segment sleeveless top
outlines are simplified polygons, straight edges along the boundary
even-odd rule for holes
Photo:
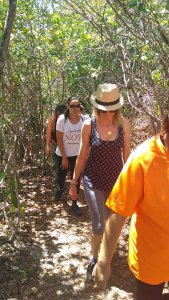
[[[118,127],[117,134],[116,138],[112,141],[105,141],[101,140],[97,131],[96,124],[96,119],[92,117],[91,122],[91,145],[90,152],[84,171],[83,176],[84,184],[90,188],[94,188],[103,191],[111,191],[123,167],[122,150],[124,143],[124,137],[123,128],[121,125]]]
[[[78,123],[74,124],[70,122],[69,118],[68,117],[65,121],[65,115],[63,114],[59,116],[56,126],[56,130],[57,130],[63,133],[63,142],[64,150],[67,158],[68,157],[77,156],[79,152],[81,135],[81,131],[82,125],[85,119],[89,118],[85,116],[81,116]],[[57,147],[55,152],[58,156],[62,156],[58,146]]]

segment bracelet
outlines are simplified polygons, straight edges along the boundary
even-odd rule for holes
[[[79,183],[77,181],[71,180],[70,184],[73,185],[77,185]]]

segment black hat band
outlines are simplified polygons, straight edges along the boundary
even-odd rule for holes
[[[111,102],[103,102],[96,99],[95,100],[96,103],[100,105],[107,106],[114,105],[118,104],[120,99],[119,98],[115,101]]]

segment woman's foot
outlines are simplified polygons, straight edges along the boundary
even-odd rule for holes
[[[81,212],[79,207],[76,202],[73,202],[71,206],[71,212],[76,216],[81,216],[82,214],[82,212]]]
[[[64,187],[63,189],[58,188],[55,194],[55,200],[58,201],[59,201],[64,191]]]
[[[95,266],[97,262],[97,259],[92,258],[91,260],[90,258],[89,264],[87,268],[87,280],[93,280],[92,273]]]

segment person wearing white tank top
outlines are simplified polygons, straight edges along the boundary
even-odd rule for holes
[[[56,150],[56,154],[58,169],[58,176],[57,185],[58,185],[55,197],[57,201],[60,199],[64,191],[65,182],[68,169],[70,169],[71,180],[72,179],[75,165],[77,156],[79,152],[81,135],[81,130],[83,122],[87,117],[81,116],[80,111],[80,102],[77,96],[73,96],[68,99],[67,104],[67,108],[66,113],[61,115],[58,119],[56,126],[56,135],[58,144]],[[72,200],[71,211],[76,216],[80,216],[81,212],[76,200]],[[79,178],[77,185],[77,189],[79,194],[80,180]]]

